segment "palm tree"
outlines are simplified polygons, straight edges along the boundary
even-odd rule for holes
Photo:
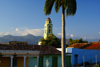
[[[66,54],[65,50],[66,46],[65,39],[65,10],[66,12],[66,16],[68,17],[70,15],[74,15],[76,12],[76,0],[46,0],[45,2],[44,11],[45,15],[49,15],[51,12],[53,5],[54,5],[56,13],[58,13],[58,12],[61,6],[62,8],[62,42],[61,40],[62,44],[61,42],[62,50],[62,67],[66,67],[66,59],[65,61],[66,57]]]

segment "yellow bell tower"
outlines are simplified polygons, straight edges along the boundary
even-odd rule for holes
[[[45,22],[44,29],[44,39],[48,38],[46,37],[52,34],[52,22],[50,18],[48,17]]]
[[[48,17],[45,22],[44,27],[44,39],[47,39],[47,35],[48,36],[52,34],[52,22],[50,18]],[[39,40],[38,45],[41,45],[42,42],[40,41]]]

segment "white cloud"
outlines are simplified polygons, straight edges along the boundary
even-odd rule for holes
[[[11,33],[7,32],[5,33],[3,34],[5,35],[9,35]]]
[[[66,34],[67,37],[76,37],[72,34]],[[61,33],[56,34],[59,36],[60,36],[63,34]]]
[[[6,34],[4,32],[0,32],[0,35]]]
[[[10,35],[19,36],[23,36],[29,34],[31,34],[35,36],[43,36],[44,30],[45,29],[29,29],[26,27],[24,28],[16,28],[15,31],[7,32],[0,32],[0,36],[3,35]]]
[[[26,29],[24,30],[16,32],[21,35],[25,35],[30,34],[37,36],[43,36],[44,30],[45,29]]]
[[[69,36],[74,37],[74,35],[72,34]]]
[[[17,28],[14,30],[19,31],[19,29]]]
[[[100,32],[99,33],[100,35]]]
[[[86,39],[88,37],[83,37],[83,39]]]
[[[56,34],[59,36],[60,36],[63,34],[61,33]]]
[[[84,39],[96,39],[96,37],[81,37]]]

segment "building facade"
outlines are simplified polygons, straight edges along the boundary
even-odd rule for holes
[[[61,67],[61,65],[60,60],[59,62],[61,55],[60,56],[61,52],[57,50],[55,50],[57,49],[51,46],[41,45],[26,45],[28,44],[24,45],[20,44],[22,45],[11,45],[13,44],[6,45],[0,44],[0,67],[47,67],[48,64],[48,67],[52,67],[50,66],[55,67],[56,67],[60,66]]]

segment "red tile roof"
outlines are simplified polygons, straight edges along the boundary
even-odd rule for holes
[[[62,53],[55,48],[51,46],[43,45],[6,45],[0,44],[0,50],[27,50],[40,51],[40,55],[46,55],[50,54],[48,55],[53,54],[60,54]]]
[[[34,45],[34,50],[38,50],[42,52],[39,53],[45,55],[50,54],[61,54],[61,52],[59,51],[54,47],[47,45]]]
[[[86,49],[89,49],[100,50],[100,42],[92,42],[92,45],[88,47],[84,48]]]
[[[87,47],[91,45],[90,43],[76,43],[68,47],[72,47],[82,49]]]
[[[100,50],[100,42],[94,42],[90,43],[76,43],[68,47],[72,47],[82,49],[91,49],[96,50]]]

